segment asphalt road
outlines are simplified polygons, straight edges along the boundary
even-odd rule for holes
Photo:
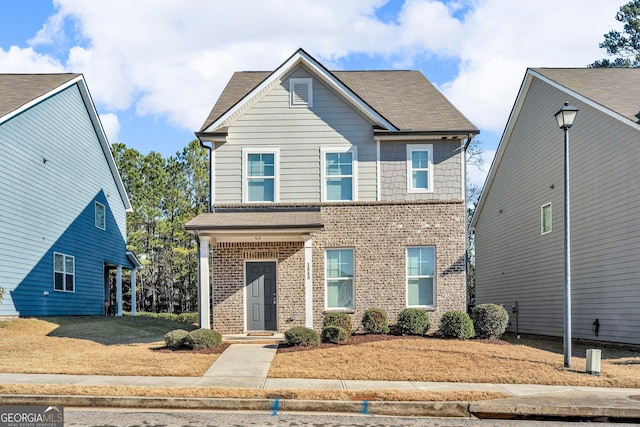
[[[575,426],[576,422],[505,420],[488,420],[445,418],[416,418],[336,414],[305,414],[279,413],[275,415],[269,413],[171,410],[88,409],[84,408],[65,408],[65,426],[139,427],[153,427],[168,426],[172,427],[185,426],[191,427],[202,426],[213,427],[246,426],[337,427],[372,427],[395,426],[480,427],[490,426],[503,427],[536,427]],[[632,426],[632,424],[618,424],[598,423],[599,426]]]

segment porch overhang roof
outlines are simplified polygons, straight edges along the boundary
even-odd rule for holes
[[[217,242],[247,242],[264,241],[268,242],[283,241],[304,241],[311,233],[320,231],[324,228],[319,210],[303,210],[277,209],[259,210],[240,209],[236,210],[226,210],[200,214],[185,224],[185,230],[198,236],[207,236]]]

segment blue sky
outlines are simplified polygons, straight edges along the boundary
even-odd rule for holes
[[[102,1],[66,0],[2,0],[0,18],[0,73],[83,72],[111,144],[119,141],[146,154],[153,149],[168,157],[181,149],[192,139],[234,70],[273,70],[301,46],[330,69],[419,69],[480,129],[487,162],[484,168],[470,171],[471,180],[482,184],[527,67],[581,67],[606,55],[598,46],[604,33],[618,25],[613,17],[625,0],[539,0],[535,1],[483,0],[238,0],[231,2],[204,0],[172,1],[114,0]],[[568,34],[566,45],[558,42],[561,35]]]

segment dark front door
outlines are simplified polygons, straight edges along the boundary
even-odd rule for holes
[[[276,262],[246,262],[246,297],[247,331],[258,331],[277,330],[276,303]]]

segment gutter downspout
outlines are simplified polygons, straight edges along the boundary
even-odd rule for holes
[[[467,222],[467,195],[466,178],[467,180],[466,171],[466,152],[471,141],[475,135],[470,133],[466,139],[466,141],[461,141],[462,155],[462,191],[464,203],[464,232],[465,240],[464,244],[465,256],[465,301],[466,311],[468,311],[469,303],[468,297],[469,283],[469,273],[468,269],[469,263],[469,249],[468,245],[469,239],[469,230]]]
[[[214,188],[214,182],[213,175],[214,177],[213,164],[213,146],[214,142],[211,142],[210,146],[205,144],[202,140],[199,140],[201,147],[209,151],[209,212],[212,213],[215,211],[213,200]]]

